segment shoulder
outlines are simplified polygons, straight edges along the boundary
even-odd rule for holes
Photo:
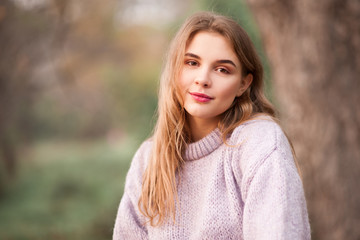
[[[128,171],[126,179],[125,190],[132,192],[136,189],[141,189],[143,173],[144,173],[148,163],[150,156],[152,148],[152,141],[150,140],[145,140],[140,146],[134,155],[133,159],[132,159],[130,167]]]
[[[151,153],[153,143],[151,139],[147,139],[149,140],[145,140],[140,146],[136,152],[132,160],[131,167],[131,168],[134,167],[142,169],[140,170],[145,170],[147,163]]]
[[[263,116],[265,117],[260,117],[247,121],[240,125],[235,129],[231,135],[229,142],[234,145],[243,144],[250,146],[254,145],[258,148],[259,147],[271,149],[278,147],[286,137],[283,131],[279,125],[273,120],[269,117]]]
[[[229,144],[235,146],[233,150],[234,152],[234,160],[239,162],[238,163],[243,172],[250,168],[255,168],[268,158],[273,152],[277,151],[286,155],[287,158],[292,158],[291,148],[287,138],[280,126],[269,117],[263,116],[246,122],[237,127],[233,132],[229,140]]]

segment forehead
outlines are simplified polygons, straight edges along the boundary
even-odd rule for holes
[[[233,47],[233,45],[230,40],[225,37],[219,33],[213,32],[200,31],[193,36],[188,43],[186,47],[185,52],[190,52],[196,54],[202,54],[206,56],[211,57],[222,59],[230,59],[234,61],[239,61]]]

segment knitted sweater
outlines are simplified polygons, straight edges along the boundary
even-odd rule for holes
[[[170,219],[159,227],[152,227],[144,222],[148,220],[138,211],[138,201],[141,190],[142,176],[147,164],[152,145],[151,141],[145,141],[135,155],[127,176],[124,193],[117,214],[113,235],[113,240],[124,239],[153,239],[157,240],[168,239],[261,239],[272,240],[287,239],[291,240],[302,239],[310,239],[310,230],[306,205],[302,183],[296,168],[288,141],[281,129],[277,124],[268,119],[248,121],[236,128],[228,139],[229,146],[222,142],[220,130],[216,129],[204,138],[194,143],[189,144],[184,155],[185,163],[180,172],[180,180],[178,186],[178,198],[180,203],[176,210],[176,224]]]

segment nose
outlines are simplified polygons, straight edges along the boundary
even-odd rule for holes
[[[196,76],[195,80],[195,84],[200,85],[204,87],[210,87],[211,85],[210,75],[208,70],[206,69],[201,69],[203,70],[198,69],[200,70]]]

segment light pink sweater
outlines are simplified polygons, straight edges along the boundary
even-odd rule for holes
[[[118,210],[113,236],[113,240],[124,239],[153,239],[157,240],[168,239],[242,239],[246,240],[255,239],[277,240],[284,239],[294,240],[299,239],[310,239],[310,230],[306,205],[302,183],[296,168],[288,141],[281,129],[276,123],[267,119],[250,121],[241,125],[235,129],[230,138],[228,143],[236,146],[228,146],[223,143],[218,128],[199,141],[189,145],[185,153],[185,164],[180,172],[181,180],[178,186],[178,194],[180,205],[176,213],[176,225],[170,220],[160,227],[152,227],[145,223],[146,219],[138,212],[138,201],[141,190],[142,175],[146,167],[152,144],[151,141],[144,142],[135,155],[127,176],[124,194]]]

